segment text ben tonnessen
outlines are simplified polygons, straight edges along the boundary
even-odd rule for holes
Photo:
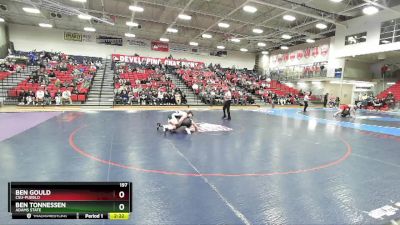
[[[65,208],[67,207],[67,203],[65,202],[15,202],[15,207],[16,207],[15,211],[18,212],[41,212],[41,209],[44,208]]]

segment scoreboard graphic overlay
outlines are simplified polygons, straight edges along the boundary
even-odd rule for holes
[[[13,219],[99,219],[122,220],[128,219],[132,210],[132,182],[10,182],[8,185],[8,201],[9,203],[8,210]]]

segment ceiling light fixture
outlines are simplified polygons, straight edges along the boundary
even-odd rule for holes
[[[183,14],[179,14],[178,17],[179,19],[186,20],[191,20],[192,17],[189,15]]]
[[[283,34],[281,37],[284,39],[288,39],[287,40],[292,38],[293,37],[287,34]]]
[[[134,38],[137,36],[135,34],[131,33],[125,33],[125,36],[130,38]]]
[[[1,18],[0,16],[0,22],[5,22],[4,18]]]
[[[332,2],[338,3],[344,1],[342,0],[329,0]]]
[[[323,30],[321,29],[326,29],[328,26],[326,24],[322,23],[317,23],[316,26],[316,28],[320,29]]]
[[[163,42],[169,42],[169,39],[167,38],[160,38],[159,40]]]
[[[236,43],[238,43],[240,42],[240,39],[237,38],[233,38],[229,40]]]
[[[284,15],[283,18],[284,20],[292,22],[292,21],[296,20],[296,17],[295,17],[291,15]]]
[[[143,7],[131,5],[130,7],[129,5],[129,10],[130,10],[134,12],[143,12],[144,10],[144,8]]]
[[[283,50],[288,50],[290,48],[287,46],[281,46],[280,48]]]
[[[218,26],[222,28],[228,28],[231,26],[227,23],[226,23],[220,22],[222,23],[218,23]]]
[[[263,30],[258,28],[254,28],[252,31],[257,34],[259,34],[263,33]]]
[[[266,45],[267,44],[263,42],[259,42],[257,45],[260,47],[265,47]]]
[[[87,0],[70,0],[74,2],[86,3]]]
[[[315,40],[313,39],[306,39],[306,42],[309,43],[315,43]]]
[[[261,53],[264,55],[268,55],[270,53],[267,51],[262,51]]]
[[[221,49],[221,50],[225,49],[225,46],[219,45],[221,46],[217,46],[217,49]]]
[[[177,33],[179,31],[177,29],[173,28],[167,28],[167,32],[173,33]]]
[[[240,51],[245,52],[247,52],[249,50],[245,48],[241,48]]]
[[[84,27],[84,31],[90,32],[94,32],[97,30],[95,28],[91,27]]]
[[[40,23],[38,24],[40,27],[47,28],[51,28],[54,26],[52,24],[44,23]]]
[[[202,34],[202,37],[205,38],[209,39],[213,37],[212,36],[211,34]]]
[[[138,23],[130,21],[127,21],[126,24],[127,26],[132,27],[137,27],[140,25]]]
[[[371,15],[375,14],[379,12],[379,9],[376,7],[372,5],[367,5],[369,6],[364,7],[362,11],[363,11],[363,13],[367,15]]]
[[[189,42],[189,45],[194,46],[198,46],[198,43],[196,42]]]
[[[24,7],[23,10],[28,13],[37,14],[41,13],[40,12],[40,10],[35,8],[28,7]]]
[[[92,19],[92,16],[90,15],[85,14],[81,14],[77,16],[79,17],[77,18],[84,20],[88,20]]]
[[[257,10],[257,8],[249,5],[247,5],[243,7],[243,10],[246,12],[251,13],[255,13]]]

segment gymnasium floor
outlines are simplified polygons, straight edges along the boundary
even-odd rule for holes
[[[208,128],[216,130],[189,135],[179,134],[165,136],[155,130],[155,124],[166,120],[169,111],[138,111],[9,113],[0,113],[0,200],[0,224],[310,224],[389,224],[400,217],[400,115],[374,112],[358,112],[358,119],[334,119],[332,110],[312,109],[305,115],[297,109],[261,109],[257,110],[238,110],[232,112],[232,121],[221,121],[221,111],[209,110],[195,111],[196,121],[208,123]],[[7,185],[8,181],[132,181],[134,194],[132,220],[119,222],[103,221],[12,221],[7,212]]]

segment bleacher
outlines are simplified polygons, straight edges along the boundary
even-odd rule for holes
[[[72,73],[74,69],[79,69],[85,74],[89,72],[89,66],[79,65],[75,66],[67,64],[67,71],[60,71],[54,70],[55,76],[56,74],[56,79],[50,79],[50,84],[46,86],[46,87],[50,94],[52,99],[54,99],[57,91],[60,89],[61,93],[62,92],[67,89],[72,93],[73,87],[63,87],[59,88],[54,85],[58,78],[63,84],[65,82],[72,83],[73,77]],[[20,93],[24,90],[24,91],[28,91],[32,90],[35,93],[39,88],[44,87],[37,83],[30,83],[29,80],[31,78],[28,78],[18,84],[17,87],[13,88],[8,91],[8,97],[18,97]],[[80,87],[79,90],[79,94],[71,94],[71,98],[73,102],[81,102],[81,103],[85,102],[87,98],[87,94],[90,88],[86,88]],[[78,82],[76,86],[81,86],[83,82]],[[48,73],[51,70],[47,70]]]
[[[132,99],[128,101],[132,104],[136,103],[139,104],[141,99],[147,99],[147,102],[151,102],[154,103],[154,99],[152,100],[148,99],[149,94],[154,97],[152,93],[156,93],[160,92],[163,93],[172,92],[176,87],[174,83],[170,80],[166,80],[166,75],[162,73],[158,73],[153,69],[140,69],[137,71],[130,71],[127,66],[120,66],[118,70],[121,73],[115,77],[114,86],[114,104],[127,104],[127,102],[122,99],[126,99],[125,94]],[[123,91],[126,91],[124,95]],[[132,95],[131,97],[128,95]]]
[[[155,81],[160,78],[161,78],[162,74],[156,74],[154,70],[153,70],[147,69],[149,70],[145,70],[143,73],[137,72],[128,72],[120,74],[120,79],[122,79],[129,80],[131,84],[132,88],[151,89],[165,88],[165,86],[169,86],[173,89],[174,88],[174,84],[172,82],[168,81],[163,81],[165,82],[159,81]],[[151,82],[150,83],[142,84],[136,84],[136,80],[143,81],[148,81],[150,77]],[[118,83],[115,83],[115,88],[117,89],[120,87],[117,87]]]
[[[0,81],[4,80],[5,79],[11,75],[13,73],[9,72],[5,71],[7,72],[0,72]]]
[[[400,80],[393,85],[383,91],[377,95],[377,98],[382,99],[386,98],[386,97],[390,91],[392,93],[397,101],[400,100]]]
[[[267,92],[271,92],[274,93],[279,96],[285,96],[289,94],[293,95],[297,95],[299,92],[297,89],[290,87],[287,85],[276,80],[272,80],[268,83],[267,81],[259,81],[259,84],[261,87],[263,82],[265,86],[266,87],[262,90],[265,91],[261,93],[264,95],[267,95]],[[255,92],[257,95],[261,95],[259,90]]]

